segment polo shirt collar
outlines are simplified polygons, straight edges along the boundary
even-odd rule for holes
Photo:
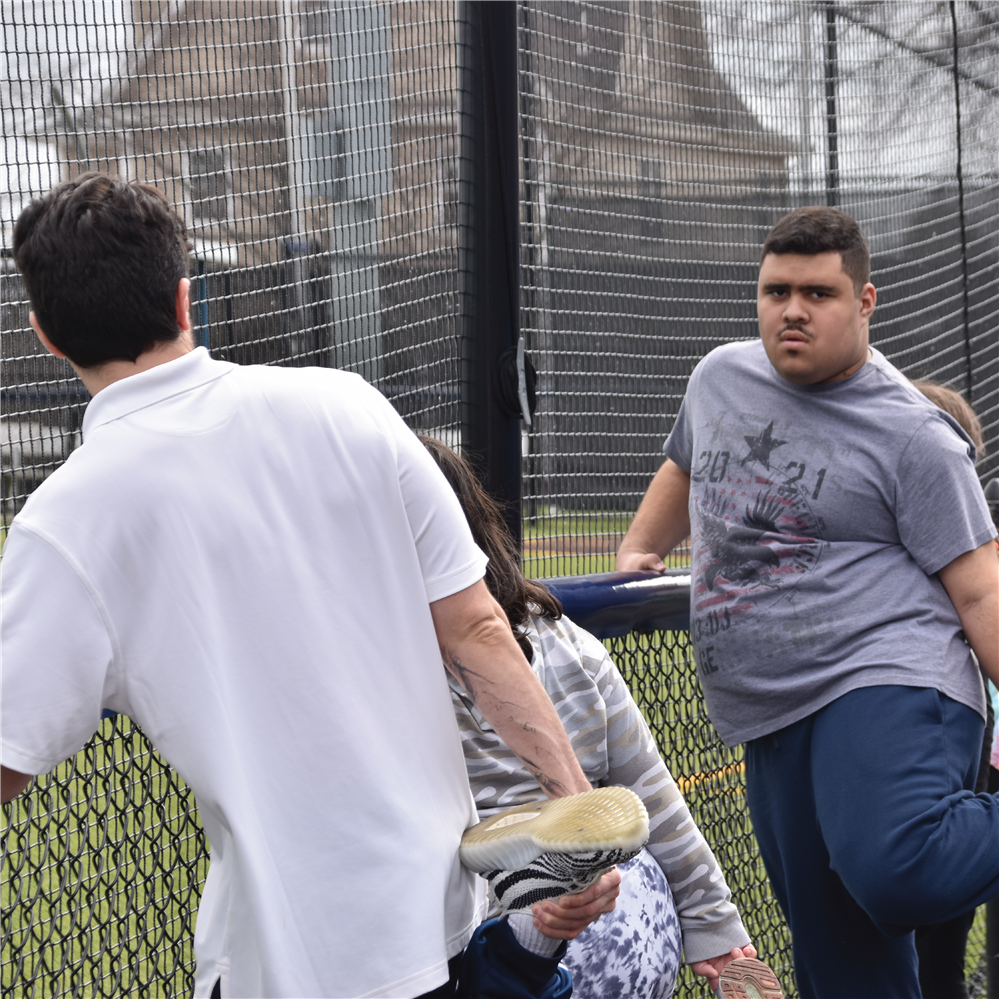
[[[204,347],[198,347],[183,356],[114,382],[97,393],[87,406],[82,425],[82,438],[101,426],[179,394],[196,388],[230,373],[236,366],[230,363],[215,361]]]

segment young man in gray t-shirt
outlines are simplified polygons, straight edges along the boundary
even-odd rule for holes
[[[993,796],[971,794],[985,711],[980,668],[999,681],[999,575],[992,524],[974,470],[974,446],[954,420],[932,405],[868,342],[868,324],[876,302],[866,241],[853,219],[834,209],[806,207],[779,221],[764,245],[757,292],[761,339],[715,349],[696,367],[658,472],[618,553],[618,569],[661,569],[663,557],[690,532],[692,545],[691,632],[709,714],[727,744],[746,743],[748,797],[755,830],[771,880],[791,927],[799,988],[804,996],[918,996],[912,926],[949,919],[999,894],[999,804]]]

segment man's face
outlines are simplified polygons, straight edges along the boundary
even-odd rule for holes
[[[813,255],[769,254],[762,261],[759,274],[757,306],[761,336],[767,356],[778,373],[789,382],[799,385],[810,385],[843,379],[858,371],[868,359],[868,322],[876,301],[875,288],[868,282],[857,296],[851,277],[843,270],[841,256],[837,251]]]

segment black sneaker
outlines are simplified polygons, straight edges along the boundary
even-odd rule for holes
[[[750,958],[741,958],[729,962],[720,973],[719,994],[725,999],[785,999],[778,979],[768,965],[758,959]]]
[[[611,867],[635,856],[649,839],[648,815],[642,802],[632,791],[621,787],[607,787],[564,798],[543,801],[509,809],[467,830],[461,841],[460,858],[464,866],[485,876],[501,912],[530,911],[534,903],[584,890]]]

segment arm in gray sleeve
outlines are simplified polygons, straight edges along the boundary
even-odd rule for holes
[[[663,871],[671,890],[681,926],[685,962],[690,963],[723,955],[750,942],[716,858],[691,816],[681,794],[658,751],[653,736],[624,681],[600,641],[584,632],[579,632],[582,664],[598,685],[607,709],[607,741],[609,770],[606,783],[628,787],[643,800],[650,817],[650,839],[646,847]]]

